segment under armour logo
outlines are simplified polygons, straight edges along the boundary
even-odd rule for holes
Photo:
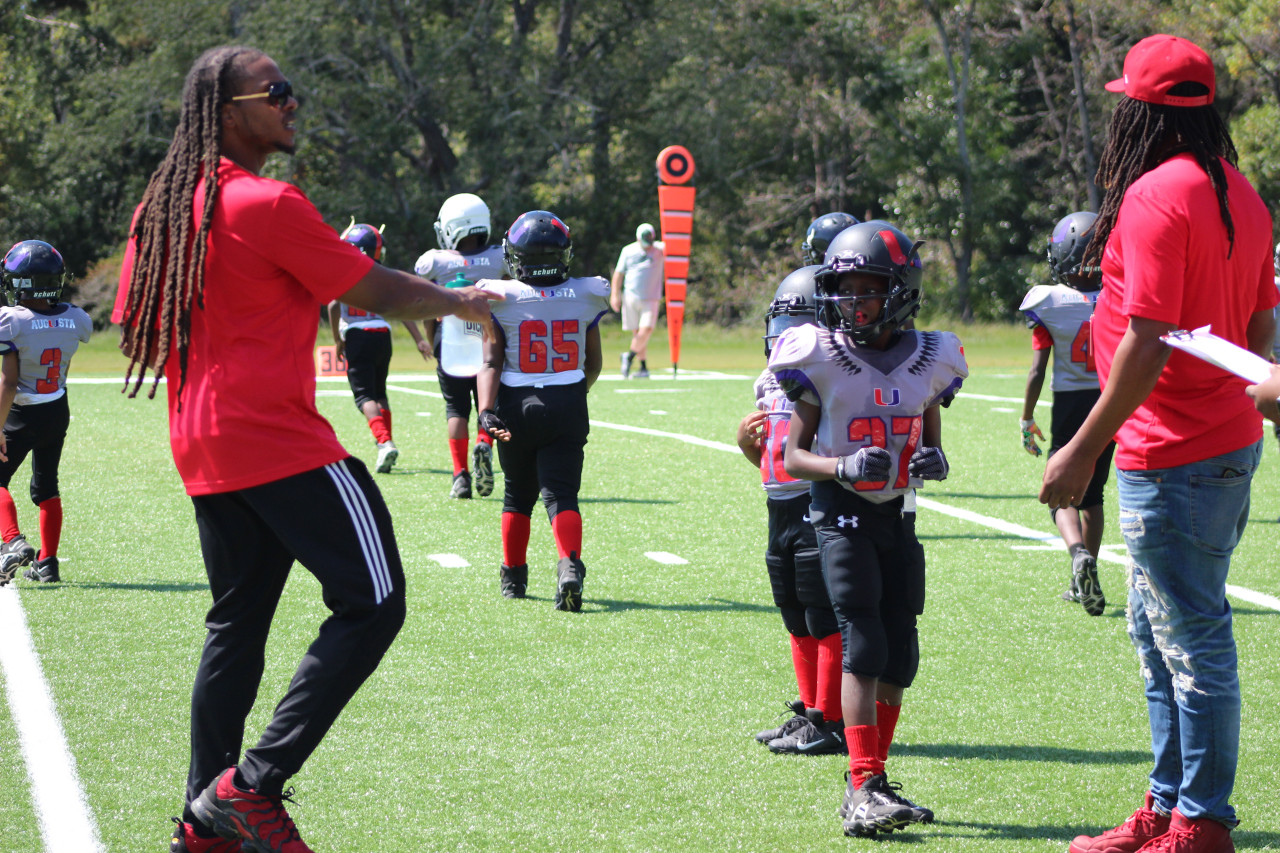
[[[841,528],[848,527],[855,530],[858,526],[858,517],[854,516],[847,517],[843,515],[839,515],[837,518],[837,526]]]

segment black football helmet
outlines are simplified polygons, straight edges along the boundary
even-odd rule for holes
[[[847,228],[833,239],[827,250],[827,262],[815,274],[818,324],[830,330],[843,332],[857,344],[865,345],[876,341],[886,329],[898,329],[918,312],[922,298],[923,263],[917,252],[924,241],[917,242],[884,220],[871,220]],[[883,293],[858,297],[838,295],[838,282],[841,275],[850,272],[860,272],[882,277],[885,285]],[[855,321],[857,300],[883,297],[884,302],[877,320],[860,325]]]
[[[824,263],[826,252],[832,239],[846,228],[859,222],[857,218],[845,212],[832,212],[823,215],[814,220],[807,229],[805,239],[801,247],[804,260],[807,265],[820,265]]]
[[[1101,285],[1101,269],[1097,267],[1083,268],[1082,262],[1091,237],[1089,232],[1097,218],[1096,214],[1088,211],[1081,211],[1070,214],[1059,221],[1055,227],[1048,244],[1047,254],[1052,282],[1083,291],[1097,290]]]
[[[26,299],[47,299],[53,302],[59,301],[67,282],[65,263],[59,252],[48,243],[38,240],[26,240],[15,244],[4,257],[2,274],[0,272],[0,286],[11,303]]]
[[[353,221],[341,235],[341,239],[354,245],[364,254],[377,262],[381,263],[384,246],[382,231],[367,224],[357,223]]]
[[[807,265],[788,274],[781,282],[765,315],[766,333],[763,337],[766,357],[770,355],[774,343],[787,329],[802,325],[816,325],[816,283],[813,274],[822,267],[818,265]]]
[[[568,226],[550,211],[536,210],[521,214],[507,231],[503,241],[503,261],[507,272],[512,278],[531,285],[545,284],[555,286],[569,278],[569,262],[572,257],[572,242]]]

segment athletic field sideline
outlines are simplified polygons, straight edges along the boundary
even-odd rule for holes
[[[582,495],[587,576],[582,614],[553,612],[554,548],[544,516],[534,515],[528,601],[506,601],[497,593],[501,477],[493,498],[451,502],[442,406],[433,373],[395,373],[390,382],[400,463],[378,480],[394,516],[409,587],[409,617],[401,637],[298,777],[293,815],[316,851],[356,853],[408,850],[841,850],[873,843],[841,836],[838,817],[844,758],[775,756],[752,740],[796,696],[786,636],[770,597],[763,561],[765,511],[757,475],[734,446],[734,428],[750,407],[752,371],[690,371],[621,383],[609,359],[591,398],[592,425]],[[942,420],[951,477],[921,492],[918,528],[929,562],[929,599],[921,625],[922,666],[907,698],[888,772],[913,800],[936,811],[939,822],[879,841],[949,851],[1062,851],[1075,835],[1111,828],[1140,804],[1150,759],[1136,658],[1123,629],[1123,560],[1112,481],[1100,575],[1109,606],[1100,618],[1059,600],[1070,566],[1036,493],[1044,463],[1021,450],[1016,426],[1026,371],[979,366]],[[0,851],[165,850],[186,772],[188,699],[209,597],[190,509],[168,455],[164,401],[127,400],[117,377],[79,380],[72,375],[72,423],[61,470],[67,524],[59,553],[65,583],[42,588],[21,579],[0,590],[0,686],[12,724],[0,729]],[[1233,837],[1238,850],[1280,849],[1280,663],[1280,481],[1271,433],[1256,482],[1250,524],[1230,577],[1244,699],[1241,765],[1234,802],[1243,822]],[[307,572],[296,571],[281,603],[261,698],[277,699],[326,611]],[[321,380],[318,404],[350,451],[371,463],[375,448],[343,380]],[[25,533],[37,532],[23,467],[12,486]],[[271,709],[255,707],[248,730],[259,732]]]

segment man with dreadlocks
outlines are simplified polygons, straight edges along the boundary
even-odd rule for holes
[[[259,176],[269,154],[294,152],[296,99],[275,61],[254,49],[221,46],[199,56],[186,78],[178,127],[166,157],[152,177],[134,218],[113,319],[124,327],[121,346],[130,359],[126,380],[137,392],[147,368],[167,377],[171,444],[176,465],[192,500],[213,601],[193,692],[190,763],[184,810],[171,842],[170,853],[310,853],[284,806],[286,781],[298,771],[360,685],[374,670],[405,619],[404,578],[389,513],[365,465],[347,453],[315,406],[314,351],[317,309],[334,299],[395,319],[419,320],[451,313],[493,330],[487,295],[470,288],[448,290],[382,266],[339,238],[297,187]],[[245,724],[263,674],[266,639],[293,561],[315,574],[330,613],[256,745],[240,756]]]
[[[1104,287],[1093,318],[1093,342],[1102,394],[1076,435],[1048,463],[1039,498],[1053,508],[1077,505],[1084,494],[1096,459],[1115,435],[1121,529],[1131,558],[1127,618],[1143,676],[1155,760],[1144,804],[1122,825],[1096,837],[1078,836],[1069,853],[1221,853],[1234,850],[1229,831],[1238,823],[1230,801],[1237,765],[1241,711],[1236,649],[1225,588],[1231,555],[1247,523],[1251,478],[1261,459],[1262,419],[1244,392],[1245,382],[1184,353],[1170,351],[1159,336],[1174,329],[1211,325],[1215,333],[1263,356],[1270,350],[1277,296],[1270,269],[1271,218],[1263,201],[1235,167],[1236,150],[1214,106],[1215,74],[1211,60],[1198,46],[1177,37],[1156,34],[1137,43],[1124,59],[1124,76],[1105,88],[1125,94],[1112,116],[1097,181],[1107,192],[1084,263],[1101,264]]]

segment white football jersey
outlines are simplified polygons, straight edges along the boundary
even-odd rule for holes
[[[381,315],[351,306],[344,303],[339,303],[340,310],[339,319],[339,332],[341,339],[345,340],[348,330],[355,328],[365,330],[389,329],[390,325]]]
[[[875,503],[882,503],[922,486],[922,480],[908,476],[908,460],[921,445],[924,411],[959,389],[968,372],[960,341],[954,333],[937,331],[906,331],[885,351],[851,345],[843,334],[808,325],[787,330],[777,341],[768,365],[782,387],[822,410],[811,452],[824,457],[846,456],[868,445],[887,448],[893,460],[888,480],[840,485]]]
[[[92,321],[84,310],[68,303],[58,303],[51,311],[39,312],[20,305],[0,308],[0,353],[16,352],[19,362],[18,388],[14,401],[19,406],[51,402],[64,395],[69,364],[80,343],[88,342],[92,329]]]
[[[415,263],[414,271],[417,275],[431,280],[441,285],[445,285],[454,280],[459,272],[473,284],[483,279],[498,279],[503,277],[504,271],[501,247],[493,246],[469,255],[464,255],[455,250],[432,249],[422,254]]]
[[[790,424],[790,419],[794,406],[782,389],[772,371],[766,368],[753,384],[757,408],[767,414],[763,433],[764,446],[760,466],[763,488],[771,498],[786,499],[809,493],[809,481],[791,477],[784,469],[784,457]]]
[[[1065,285],[1037,285],[1028,292],[1019,309],[1025,313],[1029,327],[1043,326],[1053,338],[1053,372],[1051,387],[1053,391],[1098,390],[1099,384],[1091,346],[1090,325],[1096,302],[1101,291],[1080,292]]]
[[[505,358],[500,382],[509,386],[536,386],[573,384],[584,379],[585,346],[587,333],[610,308],[609,281],[599,277],[568,278],[562,285],[534,287],[517,280],[482,279],[476,283],[477,288],[503,294],[506,300],[489,303],[495,320],[500,325],[505,336]]]

